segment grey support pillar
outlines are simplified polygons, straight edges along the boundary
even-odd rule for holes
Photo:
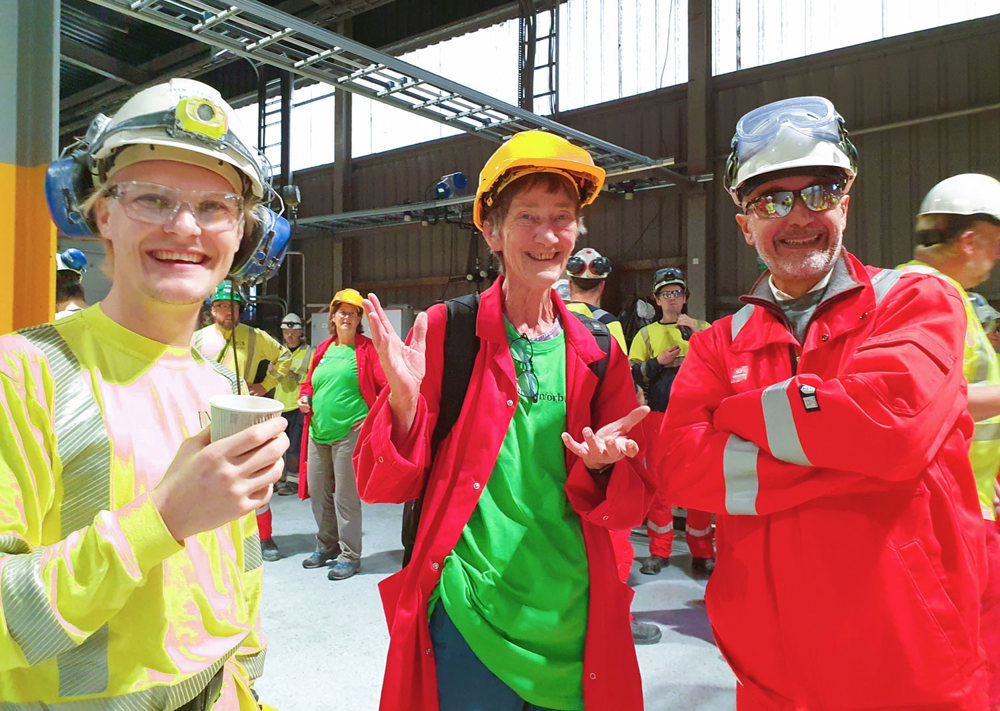
[[[687,173],[690,177],[711,172],[709,143],[710,91],[712,73],[712,0],[689,0],[688,19],[689,74],[687,88]],[[705,319],[708,311],[708,243],[708,202],[706,190],[714,185],[708,182],[694,185],[685,190],[684,210],[687,250],[687,272],[690,295],[688,302],[689,313],[696,318]]]
[[[335,147],[333,212],[338,215],[351,209],[352,162],[352,94],[347,91],[340,91],[336,94],[334,127],[335,135]],[[347,273],[347,261],[345,257],[345,245],[343,240],[338,237],[334,240],[332,272],[334,292],[348,286],[347,281],[352,280],[353,275]],[[338,32],[350,37],[352,33],[351,19],[342,22],[338,27]]]

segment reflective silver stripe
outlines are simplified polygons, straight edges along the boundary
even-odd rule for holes
[[[261,567],[263,562],[260,542],[259,533],[255,533],[243,539],[244,545],[244,573],[249,572],[257,569]]]
[[[980,422],[975,423],[973,441],[996,441],[1000,440],[1000,422]]]
[[[3,566],[0,581],[0,595],[4,602],[4,618],[10,634],[29,664],[37,664],[73,647],[74,643],[59,623],[52,610],[44,583],[39,573],[44,549],[37,549],[33,553],[9,557]]]
[[[261,650],[253,655],[239,656],[238,660],[247,672],[251,679],[256,679],[262,675],[266,656],[266,650]]]
[[[31,553],[32,549],[30,545],[21,537],[10,534],[0,534],[0,552],[14,555]]]
[[[238,383],[238,377],[230,369],[211,359],[207,359],[199,350],[192,350],[191,355],[196,361],[209,364],[214,370],[225,378],[229,384],[234,394],[239,394]]]
[[[893,269],[884,269],[872,277],[871,281],[875,294],[876,305],[880,304],[886,295],[897,282],[904,272]]]
[[[61,697],[79,696],[99,693],[106,690],[108,685],[108,626],[104,625],[90,636],[80,645],[60,653],[57,657],[59,673],[59,693]]]
[[[759,449],[756,445],[735,435],[731,434],[725,446],[723,457],[723,473],[726,493],[725,497],[726,511],[731,514],[740,515],[755,515],[758,491],[757,460]]]
[[[735,341],[740,332],[750,319],[755,307],[751,304],[747,304],[733,315],[731,326],[732,326],[732,340]]]
[[[244,369],[244,378],[248,384],[254,381],[252,379],[256,372],[251,373],[251,366],[255,352],[256,338],[256,329],[249,326],[247,350],[243,365]],[[234,346],[234,359],[236,350]],[[235,328],[234,330],[234,341],[235,339]]]
[[[53,425],[64,493],[60,509],[62,539],[91,524],[99,511],[110,509],[110,481],[109,472],[111,448],[102,414],[92,391],[82,376],[79,362],[63,338],[50,323],[21,331],[21,335],[44,354],[54,382]],[[7,611],[5,615],[8,627],[31,664],[59,655],[60,679],[70,678],[81,665],[86,665],[91,673],[103,668],[105,674],[88,673],[86,685],[73,685],[74,695],[97,694],[107,688],[107,636],[96,632],[85,650],[66,657],[66,650],[74,650],[75,646],[52,611],[47,589],[40,575],[42,549],[8,561],[0,587]],[[67,658],[71,668],[64,671],[62,665]]]
[[[672,531],[673,527],[672,522],[663,526],[658,526],[647,519],[646,525],[647,529],[657,534],[662,535]]]
[[[55,385],[53,429],[56,436],[58,456],[61,461],[64,496],[60,510],[62,538],[91,524],[98,511],[110,509],[110,485],[109,472],[111,448],[102,413],[87,381],[80,377],[81,371],[79,362],[63,338],[52,325],[48,324],[19,332],[23,337],[45,354]]]
[[[781,460],[795,464],[808,466],[812,464],[805,454],[800,441],[792,412],[787,390],[790,379],[770,386],[764,390],[761,398],[766,432],[768,440],[768,447],[772,455]]]
[[[703,537],[709,535],[712,531],[712,527],[710,524],[707,528],[701,529],[695,529],[688,526],[686,529],[686,535],[694,537]]]
[[[76,700],[52,705],[35,702],[14,703],[10,702],[0,702],[0,711],[50,711],[55,709],[69,711],[147,711],[151,709],[176,709],[197,696],[209,683],[222,667],[226,659],[232,657],[236,648],[200,672],[172,686],[157,685],[138,692],[112,697],[95,698],[88,700]]]

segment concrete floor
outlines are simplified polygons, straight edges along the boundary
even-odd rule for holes
[[[270,643],[264,675],[255,685],[262,701],[282,711],[375,711],[378,707],[388,636],[376,584],[400,567],[402,552],[399,540],[401,505],[364,505],[364,550],[361,573],[345,581],[328,581],[327,568],[307,570],[300,563],[313,549],[315,527],[309,503],[292,496],[272,498],[275,538],[284,559],[265,564],[263,624]],[[637,647],[647,711],[732,711],[735,707],[735,679],[713,642],[704,606],[704,583],[688,577],[690,559],[682,536],[677,537],[672,564],[656,576],[640,575],[637,561],[630,580],[636,592],[632,610],[637,619],[658,623],[664,636],[658,644]],[[638,558],[648,554],[643,537],[632,536]]]

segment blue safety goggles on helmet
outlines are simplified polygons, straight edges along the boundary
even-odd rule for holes
[[[815,96],[805,96],[786,99],[762,106],[747,113],[738,121],[726,167],[725,186],[739,205],[741,201],[741,188],[748,180],[773,173],[795,169],[822,168],[840,170],[846,175],[847,190],[857,173],[857,150],[848,138],[844,120],[827,98]]]

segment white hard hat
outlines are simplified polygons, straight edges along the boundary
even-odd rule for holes
[[[930,214],[986,215],[1000,221],[1000,182],[988,175],[973,173],[968,173],[950,177],[936,184],[925,196],[920,206],[918,216]]]
[[[192,79],[175,78],[139,92],[124,104],[94,140],[91,156],[98,183],[105,180],[109,170],[119,169],[125,164],[154,159],[181,160],[214,170],[232,181],[242,175],[257,198],[264,198],[267,180],[257,156],[240,141],[233,129],[234,111],[216,89]],[[126,152],[129,146],[145,146],[149,150]]]
[[[562,301],[570,301],[569,283],[567,279],[558,279],[552,287],[554,289]]]
[[[815,96],[791,98],[767,104],[747,113],[739,120],[732,141],[725,179],[725,186],[737,204],[741,204],[740,188],[750,179],[767,174],[799,168],[824,168],[842,170],[846,176],[845,193],[849,190],[854,178],[857,174],[857,151],[848,138],[843,119],[827,98]]]
[[[290,313],[285,315],[281,322],[280,327],[286,329],[301,329],[303,326],[301,319],[296,313]]]

